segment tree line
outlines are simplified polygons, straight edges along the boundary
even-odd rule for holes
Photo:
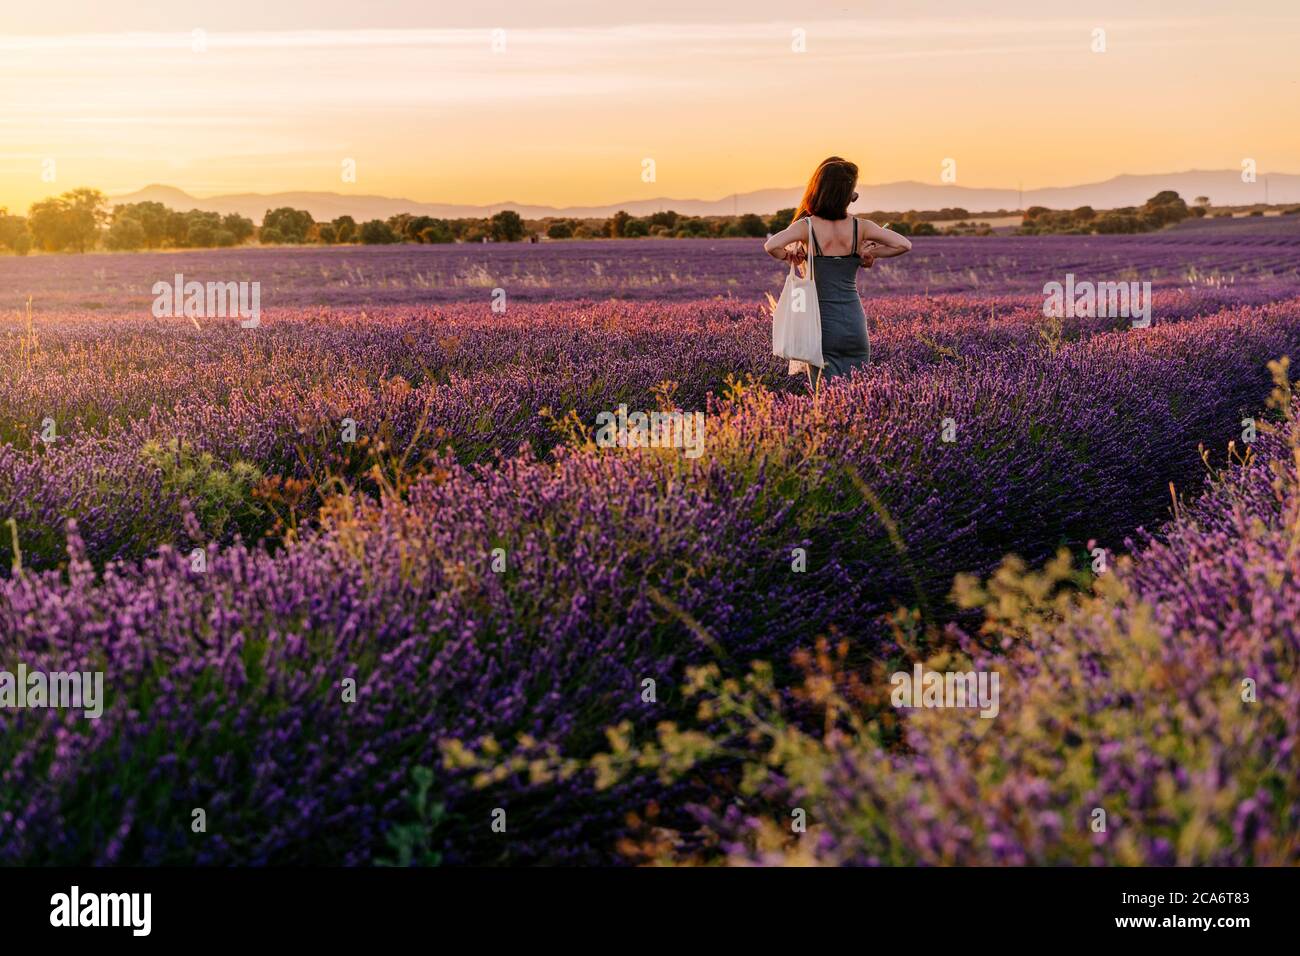
[[[98,248],[121,251],[239,246],[253,240],[265,245],[496,242],[608,238],[761,238],[788,227],[796,210],[782,209],[767,218],[753,213],[731,216],[688,216],[669,210],[638,217],[621,210],[607,218],[550,217],[528,221],[512,210],[503,210],[489,217],[449,219],[406,213],[359,223],[348,214],[326,222],[316,222],[308,211],[286,207],[266,210],[260,227],[243,215],[192,209],[184,213],[154,201],[112,205],[99,190],[80,188],[34,203],[25,217],[0,209],[0,247],[23,256],[34,249],[47,252],[84,252]],[[1054,210],[1035,205],[1024,211],[1020,234],[1136,233],[1155,230],[1193,216],[1206,216],[1209,201],[1201,196],[1191,208],[1174,191],[1162,191],[1141,206],[1099,212],[1087,206],[1072,210]],[[970,221],[972,214],[961,207],[935,210],[875,211],[866,216],[904,234],[920,236],[941,234],[935,223],[949,222],[944,235],[984,235],[993,232],[987,225]],[[1016,213],[1000,210],[983,216],[1010,216]]]
[[[1191,217],[1204,217],[1207,212],[1206,204],[1189,207],[1176,191],[1166,190],[1158,193],[1139,207],[1125,207],[1099,212],[1087,205],[1071,210],[1053,210],[1040,206],[1031,206],[1025,212],[1019,234],[1029,235],[1046,234],[1131,234],[1158,230]],[[1202,198],[1207,205],[1209,199]]]
[[[23,256],[34,249],[47,252],[86,252],[100,247],[115,251],[129,251],[143,249],[228,247],[244,244],[258,231],[251,219],[234,213],[225,214],[195,209],[185,212],[173,210],[158,202],[140,202],[109,207],[106,197],[97,189],[79,188],[32,204],[26,217],[10,214],[0,207],[0,245]]]

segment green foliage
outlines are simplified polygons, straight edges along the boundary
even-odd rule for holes
[[[152,440],[142,447],[141,455],[162,471],[164,490],[177,492],[188,499],[195,515],[206,532],[217,537],[230,528],[246,532],[254,530],[262,514],[262,507],[254,502],[253,491],[263,476],[259,468],[247,462],[236,462],[228,467],[209,453],[198,451],[174,441],[165,446]]]
[[[36,203],[29,209],[28,226],[34,241],[46,251],[74,250],[81,253],[95,246],[102,224],[107,220],[106,198],[99,190],[79,188]]]
[[[625,236],[626,225],[632,218],[626,211],[620,210],[607,222],[608,235],[613,238],[619,238]]]
[[[285,207],[266,211],[262,221],[263,241],[267,230],[272,230],[280,236],[279,242],[300,244],[307,241],[308,232],[315,223],[307,211]]]
[[[229,234],[233,240],[232,245],[241,244],[249,240],[255,232],[255,226],[252,220],[237,213],[232,212],[225,215],[221,221],[222,229]]]
[[[768,221],[768,230],[774,234],[783,230],[791,224],[795,211],[794,207],[777,211]]]
[[[334,229],[337,241],[341,243],[350,243],[355,241],[359,238],[357,225],[352,216],[344,215],[333,220],[331,224]]]
[[[765,236],[767,232],[767,225],[763,218],[753,213],[749,213],[741,216],[738,224],[741,230],[741,234],[748,237],[760,238]]]
[[[521,240],[525,234],[525,230],[522,218],[514,210],[503,210],[492,216],[490,222],[490,235],[494,241],[504,241],[513,242]]]
[[[8,214],[4,208],[0,208],[0,247],[5,247],[16,250],[19,237],[27,237],[30,244],[30,238],[27,232],[27,221],[24,217]]]
[[[389,244],[397,242],[399,238],[397,234],[385,221],[376,219],[367,222],[362,225],[360,231],[360,241],[366,244]]]
[[[150,249],[159,248],[166,237],[168,221],[172,211],[159,202],[141,202],[115,206],[113,213],[113,224],[115,228],[121,223],[134,222],[139,228],[144,240],[139,244]],[[123,230],[128,239],[133,235],[134,231],[123,225]],[[127,247],[123,246],[119,248],[138,248],[139,246]],[[112,237],[110,229],[110,249]]]
[[[378,859],[376,865],[405,867],[418,866],[430,867],[442,865],[442,854],[433,848],[433,835],[445,817],[445,806],[441,803],[431,803],[428,796],[434,781],[433,771],[427,767],[414,767],[411,774],[417,788],[408,798],[415,817],[413,822],[394,824],[386,835],[387,842],[396,854],[396,859]]]
[[[672,210],[655,212],[648,217],[648,221],[652,229],[655,227],[663,227],[670,230],[675,227],[680,217],[679,214]]]
[[[1156,230],[1190,217],[1205,215],[1205,210],[1199,207],[1190,209],[1176,192],[1166,190],[1155,195],[1140,208],[1128,207],[1110,210],[1099,213],[1090,206],[1082,206],[1072,210],[1053,210],[1040,206],[1033,206],[1026,210],[1019,233],[1025,235],[1048,234],[1133,234]]]
[[[146,239],[144,231],[139,222],[133,219],[125,218],[116,218],[107,233],[105,241],[108,248],[117,251],[130,251],[142,248],[145,244]]]

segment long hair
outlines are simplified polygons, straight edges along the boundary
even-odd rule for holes
[[[795,221],[811,214],[823,219],[838,220],[845,218],[856,188],[858,173],[857,165],[836,155],[822,161],[812,175],[794,217]]]

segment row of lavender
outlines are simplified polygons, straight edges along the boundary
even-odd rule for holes
[[[202,570],[174,550],[98,572],[75,528],[66,572],[26,570],[0,584],[0,635],[29,668],[104,670],[109,702],[99,721],[48,711],[8,711],[0,719],[0,861],[364,862],[384,853],[392,822],[404,818],[412,768],[436,764],[440,740],[492,737],[584,756],[604,745],[603,726],[624,719],[643,729],[681,711],[684,667],[713,658],[735,667],[758,656],[781,658],[819,633],[842,633],[868,650],[886,640],[877,617],[896,602],[936,604],[957,571],[987,571],[1009,550],[1037,559],[1063,542],[1117,545],[1132,528],[1156,520],[1169,478],[1190,481],[1199,466],[1197,443],[1218,447],[1264,402],[1267,360],[1300,347],[1300,301],[1111,334],[1026,351],[982,350],[982,359],[890,364],[815,397],[753,389],[711,406],[708,454],[694,463],[673,451],[559,448],[550,463],[525,454],[487,467],[434,461],[400,499],[344,495],[326,499],[319,525],[274,554],[240,545],[211,547]],[[645,780],[597,794],[587,774],[555,779],[527,764],[479,788],[468,772],[441,771],[435,787],[447,809],[434,840],[450,861],[606,860],[631,803],[648,795]],[[490,827],[496,808],[509,814],[507,836]],[[132,521],[148,520],[160,503],[145,498]],[[202,808],[209,832],[191,832],[192,812]]]
[[[113,310],[131,304],[147,315],[155,282],[171,282],[177,272],[195,281],[255,281],[261,284],[263,306],[282,308],[327,306],[397,306],[417,303],[488,302],[494,289],[503,289],[513,303],[611,297],[659,303],[723,295],[747,301],[767,290],[778,293],[782,276],[756,239],[645,240],[437,246],[203,250],[65,257],[0,257],[0,285],[59,309]],[[1300,217],[1294,216],[1187,222],[1162,232],[1129,236],[1017,236],[929,238],[918,242],[906,262],[880,262],[862,279],[865,294],[981,293],[988,291],[1039,292],[1047,281],[1063,281],[1067,271],[1094,281],[1133,279],[1151,282],[1156,289],[1208,284],[1295,283],[1300,276]]]
[[[777,382],[779,365],[768,355],[767,314],[761,305],[705,300],[651,306],[615,301],[513,306],[495,315],[486,304],[377,309],[366,312],[326,309],[268,312],[264,327],[247,331],[231,320],[206,321],[200,329],[183,320],[160,321],[132,313],[106,314],[35,311],[30,327],[23,316],[0,318],[0,356],[7,373],[0,383],[0,439],[24,448],[32,444],[45,417],[53,417],[62,435],[105,431],[187,403],[225,407],[236,401],[256,402],[280,389],[327,391],[346,381],[371,389],[396,376],[415,386],[481,377],[488,379],[581,369],[584,387],[607,386],[611,400],[623,393],[645,397],[650,364],[684,388],[690,400],[699,403],[732,372]],[[872,298],[869,324],[875,360],[923,362],[966,347],[976,357],[994,349],[1026,349],[1040,344],[1047,333],[1068,341],[1096,332],[1129,327],[1126,318],[1065,318],[1056,329],[1043,316],[1041,296],[1003,295],[891,295]],[[1153,310],[1158,324],[1211,314],[1233,306],[1266,304],[1290,296],[1287,286],[1265,285],[1247,288],[1156,291]]]
[[[671,766],[666,778],[703,776],[719,764],[744,785],[697,799],[677,832],[643,833],[629,843],[640,857],[668,863],[725,858],[733,862],[880,865],[1300,865],[1300,548],[1300,408],[1280,362],[1274,410],[1290,410],[1286,421],[1260,435],[1249,458],[1220,472],[1205,495],[1177,515],[1160,539],[1144,536],[1141,549],[1096,577],[1073,570],[1064,554],[1036,573],[1011,560],[986,584],[964,576],[955,588],[961,602],[984,613],[984,626],[921,646],[900,641],[866,679],[844,667],[845,651],[823,644],[801,658],[807,677],[792,699],[812,705],[820,721],[801,720],[774,690],[770,669],[757,665],[743,682],[724,683],[713,668],[692,675],[703,734],[668,725],[636,740],[628,728],[611,738],[618,746],[592,761],[609,781],[628,778],[640,768]],[[969,708],[897,710],[889,694],[891,667],[908,672],[917,666],[932,672],[968,671],[1000,676],[1000,706],[988,721]],[[495,767],[501,760],[458,748],[455,765]],[[807,828],[793,833],[789,817],[800,812]]]
[[[204,326],[133,319],[37,319],[5,326],[3,365],[13,373],[0,382],[0,486],[14,529],[0,538],[0,569],[13,565],[15,537],[25,567],[50,567],[64,559],[64,521],[75,518],[92,561],[140,558],[166,543],[177,547],[260,538],[281,522],[311,521],[327,477],[368,486],[375,461],[401,460],[413,471],[427,454],[450,452],[462,463],[484,462],[528,444],[543,455],[562,437],[555,421],[571,413],[588,428],[602,410],[656,408],[661,383],[673,382],[672,400],[683,409],[702,409],[735,378],[789,391],[804,387],[771,357],[764,309],[704,302],[651,307],[610,304],[518,306],[499,316],[466,305],[440,310],[383,310],[366,316],[325,310],[285,315],[251,331],[229,322]],[[872,324],[875,364],[898,375],[948,365],[995,368],[1043,357],[1127,321],[1108,318],[1070,318],[1053,325],[1025,297],[881,298]],[[1160,325],[1221,311],[1226,295],[1214,291],[1158,293]],[[198,520],[202,541],[184,532],[186,502]],[[345,422],[354,422],[356,442],[345,441]]]

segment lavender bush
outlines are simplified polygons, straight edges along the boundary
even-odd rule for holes
[[[0,668],[103,670],[109,697],[101,719],[53,709],[0,709],[0,861],[7,863],[577,863],[633,859],[842,862],[1295,862],[1295,692],[1286,438],[1264,431],[1255,457],[1193,503],[1205,465],[1197,448],[1222,449],[1250,416],[1266,422],[1267,362],[1300,347],[1294,243],[1255,225],[1235,235],[1255,250],[1199,260],[1205,236],[936,240],[922,270],[871,275],[872,368],[815,394],[770,356],[767,316],[749,244],[718,243],[711,258],[688,242],[530,248],[240,251],[166,260],[188,272],[270,268],[277,284],[261,326],[152,318],[140,293],[159,256],[88,257],[103,278],[71,259],[0,263],[37,296],[33,313],[0,322]],[[992,724],[928,712],[902,717],[881,703],[881,669],[917,660],[1003,669],[1010,697]],[[1112,318],[1045,319],[1039,287],[1066,267],[1082,273],[1146,270],[1156,287],[1151,329]],[[706,412],[706,453],[601,447],[595,417],[620,405]],[[784,720],[799,748],[770,761],[740,715],[758,705]],[[1036,576],[1024,571],[1061,551],[1109,557],[1096,589],[1061,557]],[[771,827],[798,806],[816,829],[795,842]],[[1230,710],[1229,689],[1254,679],[1259,708]],[[520,291],[504,314],[491,312],[486,295],[497,281]],[[1099,807],[1113,824],[1101,841],[1083,819]],[[507,835],[488,826],[496,808],[508,812]],[[733,286],[747,296],[699,298]]]

